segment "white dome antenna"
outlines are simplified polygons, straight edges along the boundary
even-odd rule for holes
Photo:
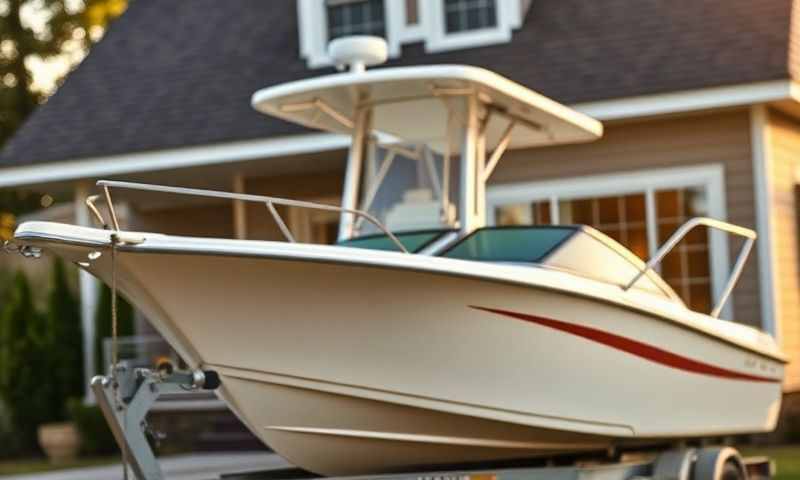
[[[348,65],[351,73],[360,73],[365,71],[366,67],[385,63],[388,58],[388,47],[386,42],[382,37],[360,35],[358,36],[348,36],[335,39],[328,44],[328,53],[331,58],[337,67],[341,69]]]

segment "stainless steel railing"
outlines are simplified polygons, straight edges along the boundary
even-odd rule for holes
[[[372,224],[388,237],[402,253],[410,253],[393,233],[375,217],[364,211],[319,203],[259,195],[235,193],[212,190],[178,187],[117,181],[99,180],[96,185],[102,188],[112,222],[110,227],[116,231],[120,231],[118,220],[111,196],[111,188],[147,191],[233,200],[265,204],[268,210],[284,236],[291,243],[297,242],[288,227],[273,205],[278,205],[327,211],[333,211],[362,218]],[[108,228],[108,224],[94,203],[100,197],[96,195],[87,199],[87,206],[103,225]]]
[[[706,217],[697,217],[691,219],[679,227],[659,249],[644,267],[623,289],[627,291],[650,270],[660,263],[663,259],[691,230],[699,226],[704,226],[747,238],[742,248],[721,295],[709,316],[717,318],[728,299],[740,276],[751,251],[757,235],[753,230]]]

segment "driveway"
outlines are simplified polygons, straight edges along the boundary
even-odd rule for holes
[[[259,452],[255,453],[236,453],[219,453],[180,455],[159,458],[162,470],[167,480],[217,480],[222,473],[248,472],[269,469],[283,468],[292,466],[276,454]],[[118,465],[71,469],[42,473],[0,477],[3,480],[119,480],[123,479],[122,466]],[[132,471],[129,475],[129,480],[135,480]]]

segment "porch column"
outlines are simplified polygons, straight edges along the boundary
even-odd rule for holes
[[[762,321],[762,328],[772,335],[781,345],[780,301],[776,278],[774,221],[772,212],[775,201],[773,161],[770,142],[769,112],[764,104],[751,107],[750,113],[751,143],[753,163],[753,178],[755,194],[756,225],[759,238],[756,246],[758,254],[759,287]]]
[[[95,340],[95,314],[97,306],[99,287],[97,280],[90,274],[83,270],[79,270],[79,289],[83,339],[83,347],[84,357],[83,361],[84,371],[85,401],[93,402],[94,400],[90,387],[91,378],[95,375]],[[75,222],[79,226],[93,226],[89,211],[85,204],[85,200],[90,194],[93,184],[89,182],[80,182],[75,186],[74,199]]]
[[[247,233],[246,202],[239,200],[233,200],[233,223],[235,238],[238,239],[247,239]],[[233,183],[232,188],[234,193],[245,194],[245,176],[241,173],[236,173],[233,178]]]

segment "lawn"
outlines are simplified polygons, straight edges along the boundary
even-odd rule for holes
[[[0,476],[15,475],[19,475],[75,468],[79,468],[108,465],[119,462],[119,456],[111,457],[98,457],[82,458],[70,463],[54,465],[50,463],[44,458],[39,458],[19,460],[4,460],[0,461]]]
[[[776,480],[800,480],[800,444],[796,445],[759,447],[742,447],[740,450],[744,456],[766,456],[772,459],[776,465],[776,474],[773,478]]]

